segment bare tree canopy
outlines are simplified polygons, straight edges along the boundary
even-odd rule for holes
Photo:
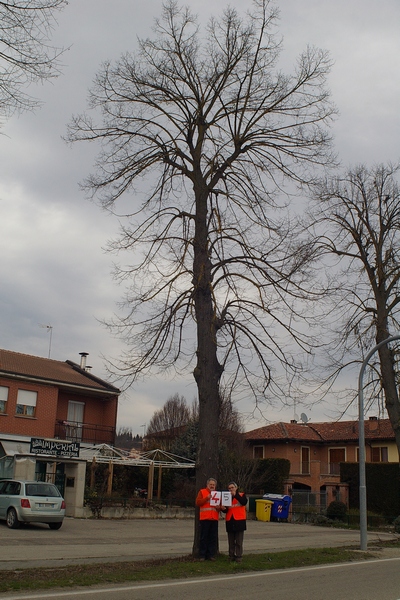
[[[175,394],[166,401],[163,407],[154,413],[148,425],[146,434],[149,435],[160,432],[164,432],[168,431],[175,432],[175,436],[177,435],[176,430],[187,424],[190,421],[191,413],[186,400],[183,396],[179,396],[179,394]]]
[[[38,105],[38,101],[26,92],[26,87],[31,83],[46,80],[59,74],[59,67],[58,58],[62,51],[49,45],[50,36],[55,22],[55,12],[61,9],[67,4],[67,0],[6,0],[0,2],[0,117],[7,118],[13,113],[32,109]]]
[[[101,142],[96,172],[86,182],[87,190],[107,208],[116,212],[119,199],[128,218],[111,250],[130,250],[132,264],[116,273],[129,287],[125,300],[126,314],[111,324],[125,339],[128,346],[121,370],[134,379],[152,370],[176,367],[180,359],[186,368],[195,359],[194,376],[197,384],[199,404],[199,451],[197,457],[197,483],[202,485],[218,463],[219,385],[224,372],[232,385],[249,385],[256,399],[265,398],[267,388],[272,390],[274,363],[294,369],[294,358],[286,354],[280,340],[292,337],[302,346],[307,343],[296,329],[295,299],[305,294],[307,253],[291,250],[292,225],[276,215],[282,183],[287,179],[300,185],[314,181],[316,168],[332,163],[328,125],[335,111],[324,83],[331,65],[326,52],[309,47],[299,58],[293,75],[285,75],[275,68],[281,47],[275,36],[277,12],[271,0],[254,0],[252,13],[243,18],[231,7],[224,10],[221,17],[210,19],[203,37],[196,17],[172,0],[164,4],[162,17],[154,23],[155,39],[140,40],[137,55],[127,53],[115,64],[104,64],[91,91],[91,106],[96,116],[78,115],[70,125],[69,140]]]
[[[335,286],[331,280],[331,297],[336,305],[332,315],[336,323],[336,339],[332,347],[336,374],[349,364],[350,359],[361,363],[364,354],[377,344],[400,331],[400,191],[398,181],[399,167],[388,164],[369,168],[362,166],[351,169],[342,177],[336,177],[321,184],[312,211],[312,222],[325,233],[317,239],[321,254],[339,257],[339,270],[334,268]],[[369,390],[370,400],[378,399],[383,388],[386,408],[396,435],[397,444],[400,451],[400,406],[398,392],[398,354],[384,344],[378,352],[379,364],[370,371]]]
[[[183,435],[188,425],[198,424],[199,420],[199,404],[196,399],[190,406],[186,401],[185,397],[175,394],[168,399],[162,408],[154,412],[146,431],[146,448],[152,446],[170,450],[175,443],[177,438]],[[234,439],[232,446],[237,445],[237,434],[243,432],[243,427],[241,417],[237,410],[234,407],[229,397],[222,393],[221,395],[219,411],[219,436],[227,443]]]

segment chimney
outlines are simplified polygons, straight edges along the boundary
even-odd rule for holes
[[[295,419],[291,419],[290,422],[292,424],[297,424],[297,420]]]
[[[86,352],[81,352],[79,353],[81,357],[80,364],[80,368],[84,370],[86,370],[86,357],[90,354]]]
[[[379,428],[379,422],[377,417],[375,416],[369,416],[369,424],[368,422],[370,432],[377,432]]]

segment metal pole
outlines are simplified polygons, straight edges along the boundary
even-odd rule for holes
[[[360,521],[360,548],[363,552],[367,550],[367,509],[366,486],[365,457],[365,439],[364,416],[363,380],[364,373],[369,360],[376,351],[382,346],[396,340],[400,340],[400,333],[384,340],[372,348],[364,360],[361,367],[359,375],[359,435],[359,499]]]

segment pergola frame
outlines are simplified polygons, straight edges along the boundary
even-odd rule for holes
[[[106,444],[101,444],[85,448],[81,448],[80,457],[83,458],[94,467],[98,463],[109,464],[109,469],[107,489],[107,494],[110,495],[112,490],[113,468],[115,464],[126,466],[149,467],[148,484],[148,489],[147,500],[153,500],[154,471],[157,466],[159,473],[157,498],[160,499],[161,495],[161,483],[162,469],[169,468],[180,469],[195,468],[195,461],[169,453],[161,449],[157,449],[145,452],[139,451],[128,451],[116,448]]]

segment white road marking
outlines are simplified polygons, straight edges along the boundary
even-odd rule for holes
[[[367,565],[378,563],[400,561],[400,557],[392,557],[394,558],[377,559],[345,563],[338,563],[326,565],[319,565],[307,567],[302,567],[290,569],[279,569],[267,571],[228,575],[216,577],[207,577],[196,579],[181,580],[159,583],[153,583],[115,587],[116,586],[101,588],[97,587],[93,589],[43,593],[33,595],[28,593],[20,596],[0,596],[1,600],[40,600],[52,598],[61,598],[69,596],[73,594],[77,596],[94,595],[102,593],[161,588],[199,584],[203,585],[210,583],[231,580],[273,576],[289,572],[294,573],[338,568],[351,567],[357,565]]]

